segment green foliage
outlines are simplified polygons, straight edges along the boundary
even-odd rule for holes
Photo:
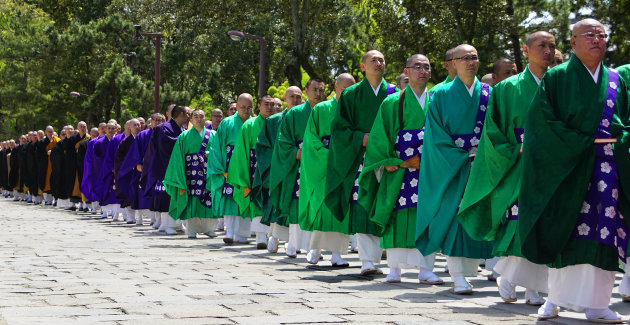
[[[155,38],[147,37],[134,47],[134,24],[142,25],[142,31],[163,34],[161,52],[160,111],[164,111],[169,104],[177,103],[209,111],[217,106],[223,109],[241,93],[248,92],[257,97],[259,66],[259,41],[246,39],[236,43],[225,34],[230,30],[238,30],[263,37],[266,41],[265,88],[272,97],[282,98],[289,85],[304,86],[309,78],[317,77],[326,81],[328,98],[334,95],[334,76],[347,71],[361,80],[360,57],[366,50],[377,49],[384,53],[387,61],[386,79],[391,82],[402,72],[406,58],[413,53],[425,53],[433,64],[431,83],[437,83],[446,76],[442,63],[444,51],[463,42],[475,45],[481,58],[479,75],[487,74],[494,60],[505,56],[515,59],[520,69],[528,62],[520,50],[528,32],[547,29],[556,36],[558,48],[569,56],[570,24],[589,15],[601,20],[610,29],[609,52],[605,59],[605,64],[620,65],[630,60],[630,0],[511,0],[493,1],[471,0],[281,0],[275,1],[155,0],[36,0],[28,1],[0,0],[0,136],[0,140],[51,124],[56,128],[85,119],[92,126],[111,117],[122,121],[135,116],[148,116],[154,108]],[[70,97],[72,91],[83,93],[88,97]]]

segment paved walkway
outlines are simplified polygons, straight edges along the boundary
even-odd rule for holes
[[[427,286],[418,284],[413,273],[404,274],[401,284],[384,284],[385,275],[372,278],[358,276],[360,263],[356,254],[346,256],[352,267],[345,269],[331,269],[328,256],[317,266],[307,266],[303,254],[296,259],[255,249],[252,245],[226,247],[219,238],[189,240],[185,235],[167,236],[158,234],[148,226],[137,226],[93,218],[92,215],[61,211],[50,207],[28,205],[0,198],[0,281],[0,324],[87,324],[100,323],[123,324],[236,324],[320,323],[461,324],[530,324],[536,322],[536,308],[523,304],[523,291],[519,291],[519,303],[505,304],[499,299],[495,284],[486,280],[484,271],[471,281],[475,288],[475,295],[464,297],[450,294],[447,286]],[[581,314],[561,312],[564,317],[544,323],[585,323]],[[615,292],[612,308],[624,314],[630,314],[630,304],[623,304]],[[438,257],[436,271],[449,284],[448,274],[443,273],[444,257]]]

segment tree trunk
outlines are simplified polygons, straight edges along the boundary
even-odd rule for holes
[[[514,61],[517,67],[517,71],[523,71],[523,67],[522,54],[520,40],[517,25],[515,21],[514,12],[513,0],[507,0],[506,12],[510,20],[509,23],[509,39],[510,39],[514,56]]]

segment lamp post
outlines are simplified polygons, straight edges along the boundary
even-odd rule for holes
[[[132,45],[137,45],[143,40],[143,36],[146,37],[154,37],[156,40],[155,47],[156,45],[155,64],[155,78],[154,101],[154,111],[155,113],[159,112],[159,100],[160,96],[159,92],[160,82],[160,63],[161,45],[161,41],[162,35],[158,33],[140,33],[141,25],[134,25],[135,31],[135,37]]]
[[[72,97],[79,98],[86,98],[90,96],[87,94],[82,93],[74,91],[72,91],[68,94]],[[91,125],[92,110],[88,110],[88,114],[87,123],[89,125]]]
[[[236,30],[232,30],[227,32],[231,39],[235,41],[239,41],[243,38],[254,39],[260,41],[260,57],[259,80],[259,92],[258,96],[259,98],[265,95],[265,89],[264,85],[265,77],[265,41],[263,37],[255,35],[245,33]]]

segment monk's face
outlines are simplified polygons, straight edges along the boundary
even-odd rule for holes
[[[460,78],[465,77],[473,77],[477,74],[479,63],[479,58],[477,52],[475,48],[471,46],[462,49],[458,51],[455,54],[454,62],[457,69],[457,73]]]
[[[237,111],[238,115],[242,120],[246,120],[250,116],[253,109],[253,102],[251,98],[252,97],[240,96],[237,102]]]
[[[302,91],[297,87],[290,87],[286,90],[284,98],[287,104],[287,109],[289,109],[300,104],[302,100]]]
[[[427,57],[421,56],[423,57],[415,57],[404,70],[406,75],[408,76],[408,82],[415,86],[422,88],[426,87],[426,84],[431,76],[431,69],[430,62]]]
[[[237,104],[235,103],[231,103],[228,108],[226,114],[228,115],[226,116],[231,116],[235,114],[237,111]]]
[[[493,80],[494,84],[497,84],[502,81],[518,73],[517,67],[515,63],[501,62],[499,66],[499,68],[497,74],[493,74]]]
[[[259,106],[260,114],[263,119],[265,119],[275,113],[275,106],[273,98],[267,97],[266,97],[262,99],[262,101]]]
[[[205,117],[205,113],[201,110],[197,110],[193,112],[192,117],[192,123],[195,128],[200,130],[205,127],[205,121],[206,121]]]
[[[583,24],[574,30],[571,39],[571,45],[577,57],[584,62],[592,62],[596,63],[601,61],[605,55],[607,35],[603,25],[596,21],[591,22],[593,23]]]
[[[382,77],[386,66],[384,55],[378,51],[374,50],[369,52],[364,61],[360,64],[360,68],[368,75],[378,76]]]
[[[530,46],[526,45],[524,47],[524,55],[529,59],[530,64],[543,67],[547,67],[553,63],[556,50],[555,39],[553,35],[549,34],[542,34],[537,37]]]
[[[325,84],[326,83],[322,82],[311,81],[309,85],[305,90],[308,99],[311,106],[313,106],[317,104],[325,99]]]
[[[561,52],[557,49],[556,48],[553,61],[549,66],[549,68],[551,68],[563,63],[563,57],[562,52]]]

